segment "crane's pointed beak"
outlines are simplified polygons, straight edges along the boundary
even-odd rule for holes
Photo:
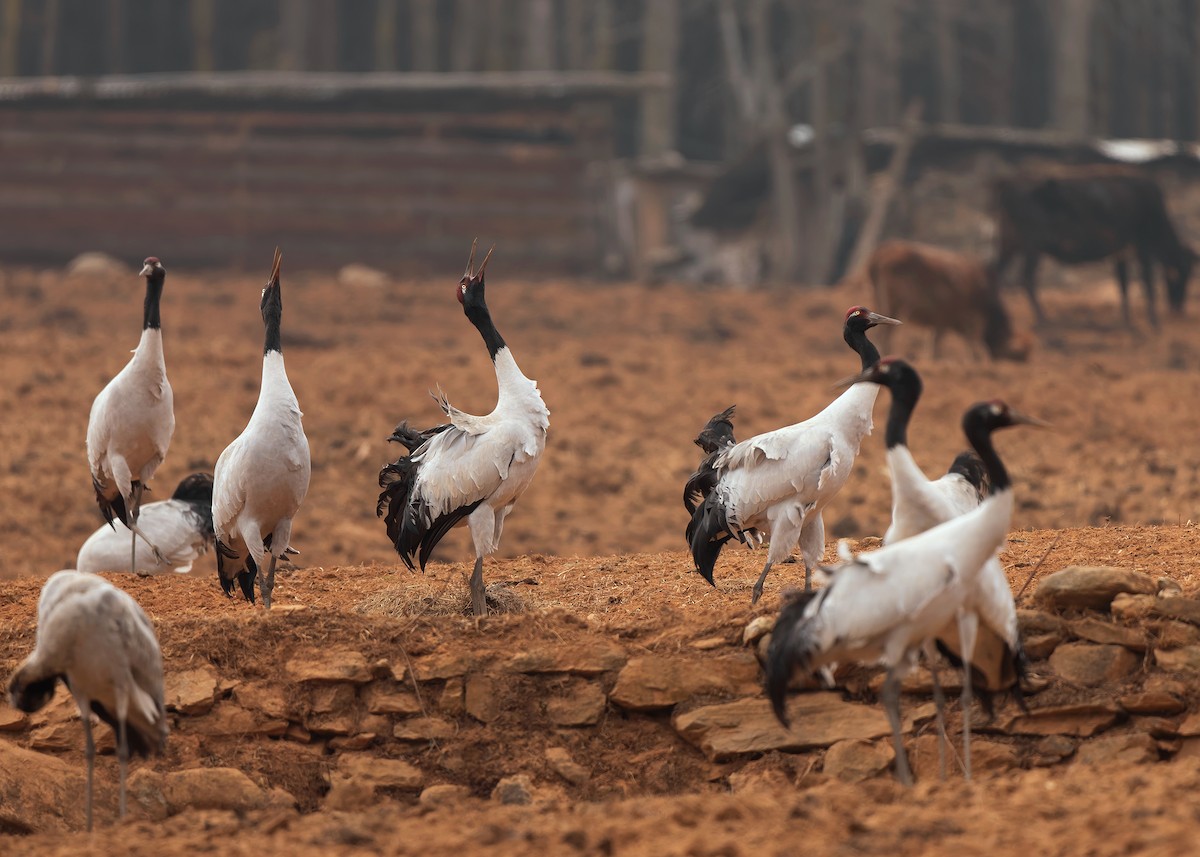
[[[1040,419],[1014,411],[1010,409],[1009,415],[1013,425],[1027,425],[1038,428],[1049,429],[1053,429],[1053,425]]]
[[[495,243],[489,249],[479,268],[475,273],[475,277],[482,279],[486,267],[495,248]]]
[[[269,281],[269,285],[278,285],[280,276],[281,264],[281,249],[277,246],[274,253],[273,264]]]
[[[903,323],[896,319],[882,315],[872,311],[868,313],[867,318],[869,322],[874,325],[900,325]]]
[[[465,280],[469,280],[473,277],[473,273],[474,260],[478,243],[478,239],[476,237],[473,241],[468,261],[463,278]]]
[[[141,270],[139,276],[146,277],[150,276],[153,272],[153,267],[147,263]]]

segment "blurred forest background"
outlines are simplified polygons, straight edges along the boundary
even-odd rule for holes
[[[0,107],[59,110],[58,133],[65,134],[65,87],[32,83],[67,76],[186,75],[189,98],[198,91],[194,78],[291,76],[275,102],[238,103],[238,110],[278,111],[321,76],[340,79],[328,109],[374,109],[377,136],[400,115],[427,117],[395,138],[488,141],[503,164],[521,166],[534,144],[547,169],[481,212],[493,217],[535,195],[538,178],[556,185],[510,224],[515,242],[537,232],[541,244],[515,248],[531,264],[624,276],[756,281],[765,275],[821,282],[853,263],[853,244],[872,206],[870,178],[921,135],[1031,147],[1042,153],[1099,138],[1200,139],[1200,0],[0,0]],[[450,194],[424,202],[388,228],[418,232],[411,251],[438,250],[441,232],[475,234],[468,212],[445,212]],[[261,130],[240,124],[221,145],[244,153],[238,189],[225,204],[253,219],[256,191],[251,163]],[[326,265],[342,248],[316,252],[336,225],[313,216],[284,234],[311,234],[312,264]],[[224,254],[236,264],[253,237],[243,234],[240,243],[217,240],[201,252],[194,241],[178,250],[208,263]],[[440,185],[470,178],[467,154],[446,143],[437,154],[448,159]],[[56,245],[13,241],[0,254],[36,259],[57,257]],[[102,93],[106,106],[142,110],[148,105],[115,85]],[[163,110],[198,106],[163,90],[157,125],[129,126],[162,134]],[[86,179],[99,181],[121,162],[115,147]],[[774,236],[763,246],[744,247],[740,237],[751,227]],[[347,77],[393,92],[371,103]],[[984,239],[972,234],[931,236],[977,250]],[[172,122],[221,132],[219,116]],[[387,171],[429,166],[428,151],[424,161],[396,160]],[[396,185],[394,198],[420,199],[423,189]],[[309,189],[335,209],[338,189]],[[99,154],[61,154],[70,169]],[[877,232],[912,231],[888,217]],[[898,159],[911,171],[932,152]],[[455,132],[430,115],[457,114]],[[412,93],[448,92],[437,105]],[[312,162],[304,169],[336,171],[344,165]],[[368,246],[360,254],[378,263],[385,254]],[[732,246],[740,262],[713,261]],[[992,167],[973,163],[975,185]],[[374,182],[385,214],[382,170]],[[71,146],[63,135],[37,146]],[[106,246],[126,253],[126,244],[112,236]],[[468,112],[478,117],[471,130],[461,124]],[[364,140],[365,126],[344,131]],[[313,129],[294,122],[296,137]],[[221,96],[239,102],[232,85]],[[88,113],[91,132],[103,121]]]

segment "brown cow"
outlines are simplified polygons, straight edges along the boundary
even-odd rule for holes
[[[868,271],[879,312],[899,318],[904,322],[933,328],[933,357],[939,357],[941,339],[947,331],[958,333],[976,354],[981,343],[992,358],[1025,360],[1030,346],[1024,338],[1014,338],[1008,314],[996,291],[991,286],[985,266],[976,259],[933,246],[909,241],[892,240],[881,245],[868,260]]]
[[[1168,302],[1173,311],[1182,312],[1188,280],[1197,255],[1179,237],[1170,220],[1161,189],[1154,180],[1131,168],[1107,165],[1057,167],[1052,171],[1029,172],[993,181],[992,192],[997,222],[997,254],[990,270],[997,285],[1016,256],[1023,256],[1021,279],[1039,325],[1046,321],[1036,294],[1035,273],[1042,253],[1070,265],[1113,258],[1125,325],[1131,327],[1128,298],[1128,258],[1138,258],[1150,324],[1158,327],[1152,266],[1156,262],[1163,266]]]

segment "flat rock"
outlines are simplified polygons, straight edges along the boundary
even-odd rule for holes
[[[820,692],[796,695],[789,700],[790,729],[784,728],[776,719],[767,699],[758,696],[727,703],[705,706],[673,716],[674,727],[684,739],[697,746],[713,761],[725,761],[746,753],[762,753],[770,750],[801,751],[826,747],[843,740],[852,739],[867,740],[891,734],[887,719],[880,707],[846,702],[837,693]]]
[[[1021,713],[1012,716],[1002,725],[1002,730],[1013,734],[1036,735],[1061,735],[1079,737],[1089,737],[1111,727],[1120,719],[1121,712],[1115,705],[1096,703],[1037,708],[1027,714]]]
[[[557,726],[592,726],[599,722],[607,707],[607,699],[602,687],[594,681],[582,680],[575,680],[566,687],[561,695],[550,698],[546,704],[546,713],[551,723]]]
[[[1027,657],[1032,660],[1043,660],[1049,657],[1066,638],[1061,631],[1031,635],[1023,639],[1023,649]]]
[[[168,671],[164,679],[164,698],[167,709],[190,715],[198,715],[206,713],[211,710],[215,702],[218,679],[217,671],[210,664],[203,664],[197,667],[180,671]]]
[[[76,719],[63,721],[55,720],[34,729],[30,735],[30,748],[39,751],[62,752],[74,750],[82,750],[85,744],[82,723],[77,716]],[[116,744],[113,731],[105,725],[97,723],[93,727],[93,735],[97,751],[101,753],[114,752]]]
[[[1187,622],[1171,619],[1152,619],[1147,622],[1149,633],[1156,649],[1171,649],[1200,644],[1200,627]]]
[[[627,710],[646,711],[667,708],[698,695],[734,696],[754,693],[758,687],[759,665],[754,657],[740,652],[732,657],[693,659],[652,655],[631,658],[620,671],[609,700]]]
[[[1119,705],[1131,714],[1144,715],[1173,715],[1183,712],[1186,708],[1186,704],[1177,696],[1168,692],[1144,690],[1140,692],[1127,694],[1119,698]]]
[[[551,769],[565,780],[574,785],[582,785],[588,781],[591,775],[588,769],[576,762],[565,748],[558,747],[546,748],[544,756]]]
[[[1121,593],[1117,595],[1112,601],[1110,609],[1111,614],[1116,621],[1130,623],[1150,617],[1159,598],[1150,595]]]
[[[131,806],[139,809],[150,821],[163,821],[171,814],[165,795],[165,778],[163,774],[148,767],[137,767],[130,775],[127,783],[128,795]]]
[[[456,804],[468,799],[471,795],[470,789],[465,786],[450,784],[436,784],[427,787],[421,791],[418,801],[420,805],[428,807],[439,807]]]
[[[470,673],[465,680],[465,686],[461,704],[468,715],[483,723],[491,723],[499,718],[503,710],[499,694],[500,686],[496,678],[487,673]]]
[[[1200,601],[1178,596],[1157,599],[1152,609],[1153,614],[1164,618],[1175,619],[1195,625],[1200,625]]]
[[[399,740],[412,741],[445,740],[453,736],[456,731],[455,725],[447,720],[435,717],[414,717],[400,721],[394,726],[393,737]]]
[[[328,714],[344,712],[354,707],[357,696],[355,685],[338,682],[340,683],[322,683],[314,685],[309,689],[308,697],[309,711],[315,714]]]
[[[364,684],[372,680],[372,672],[362,652],[351,649],[334,647],[300,654],[289,660],[285,667],[288,677],[294,682],[347,682],[355,684]]]
[[[344,754],[339,759],[337,771],[340,776],[355,778],[367,783],[374,789],[420,790],[423,785],[423,773],[417,768],[404,760],[377,758],[356,754]]]
[[[84,807],[85,769],[82,763],[70,764],[57,758],[22,748],[6,740],[0,742],[0,832],[20,834],[82,830],[84,826]],[[96,801],[98,807],[104,807],[110,792],[102,782],[103,777],[97,777]],[[17,841],[4,836],[6,853],[17,853],[21,850]]]
[[[475,657],[469,653],[461,651],[439,651],[412,660],[413,673],[417,680],[421,682],[463,677],[475,664]]]
[[[375,714],[413,715],[421,713],[422,709],[419,701],[413,692],[399,687],[393,682],[379,682],[369,685],[363,692],[363,698],[368,712]]]
[[[28,724],[29,720],[25,713],[0,702],[0,732],[17,732],[24,731]]]
[[[760,639],[773,631],[777,617],[773,615],[763,615],[753,619],[743,630],[742,641],[744,646],[754,646]]]
[[[503,805],[527,805],[532,803],[533,797],[532,783],[527,775],[517,775],[501,779],[494,788],[491,796],[493,800]]]
[[[1136,652],[1144,652],[1148,646],[1144,631],[1105,621],[1092,615],[1068,622],[1067,626],[1070,633],[1075,637],[1098,644],[1122,646]]]
[[[1022,636],[1051,633],[1062,633],[1065,627],[1064,621],[1061,617],[1043,610],[1027,609],[1018,609],[1017,614],[1019,632]]]
[[[264,791],[240,770],[232,768],[197,768],[165,774],[163,782],[163,792],[172,815],[187,809],[208,809],[241,812],[259,808],[265,805],[267,797]]]
[[[219,737],[243,737],[249,735],[282,736],[288,729],[288,720],[282,719],[256,717],[253,713],[230,701],[224,701],[217,704],[211,712],[205,715],[181,722],[179,730],[191,733]]]
[[[438,710],[443,714],[449,717],[457,717],[465,712],[466,679],[455,677],[446,680],[438,701]],[[493,713],[493,717],[498,714],[499,707]],[[483,702],[477,698],[477,702],[484,704],[493,704]]]
[[[237,686],[232,693],[235,701],[244,708],[257,712],[271,719],[288,719],[295,716],[294,706],[289,703],[283,686],[275,683],[259,682],[249,682]]]
[[[308,713],[303,719],[303,725],[312,735],[320,737],[343,737],[355,734],[358,730],[358,719],[354,711],[338,711],[327,713]]]
[[[1047,735],[1036,742],[1033,747],[1031,761],[1033,765],[1042,767],[1057,764],[1074,753],[1077,745],[1077,740],[1064,735]]]
[[[859,740],[844,740],[831,745],[825,754],[823,769],[825,773],[845,782],[856,783],[875,776],[887,769],[894,761],[895,753],[889,741],[870,742]]]
[[[1124,765],[1158,760],[1158,751],[1156,741],[1148,734],[1140,732],[1101,737],[1081,744],[1076,755],[1078,762],[1092,765],[1114,763]]]
[[[1141,663],[1141,659],[1123,646],[1113,645],[1099,645],[1088,643],[1066,643],[1057,647],[1050,658],[1050,664],[1057,674],[1067,681],[1085,687],[1093,687],[1109,682],[1121,680],[1135,671]]]
[[[1017,767],[1019,763],[1017,751],[1010,745],[974,734],[971,745],[973,774],[1006,771]],[[938,781],[940,774],[938,736],[934,733],[925,733],[908,742],[908,755],[916,780],[929,782]],[[947,740],[946,774],[948,779],[961,777],[963,773],[961,762],[962,754],[961,737],[953,732]]]
[[[1056,610],[1085,609],[1108,610],[1115,597],[1122,593],[1154,595],[1158,589],[1156,581],[1148,575],[1130,569],[1107,567],[1072,566],[1055,572],[1040,580],[1035,598],[1043,607]]]
[[[1200,737],[1200,712],[1193,712],[1186,717],[1177,729],[1177,733],[1182,737],[1188,738],[1195,737]]]
[[[517,654],[507,664],[507,670],[524,673],[564,673],[588,676],[594,676],[621,668],[627,660],[627,655],[623,647],[614,641],[604,638],[596,638],[583,643],[545,644]]]
[[[1191,645],[1169,650],[1156,649],[1154,653],[1155,662],[1163,669],[1173,671],[1189,671],[1193,672],[1200,671],[1200,645]]]
[[[352,735],[336,735],[328,740],[328,746],[330,750],[338,753],[349,752],[360,752],[371,746],[379,735],[374,732],[359,732]]]

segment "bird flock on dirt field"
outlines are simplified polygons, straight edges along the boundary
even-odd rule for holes
[[[752,590],[751,605],[761,598],[769,571],[799,548],[805,588],[785,591],[768,650],[765,688],[779,720],[787,726],[787,695],[796,671],[831,678],[842,663],[877,663],[887,669],[881,697],[894,735],[897,776],[907,784],[913,780],[901,740],[900,683],[924,653],[933,673],[943,772],[947,735],[936,664],[940,654],[962,671],[963,770],[970,777],[970,706],[976,694],[989,709],[994,693],[1019,694],[1024,665],[1012,595],[999,560],[1013,510],[1012,482],[993,444],[992,433],[1008,426],[1039,423],[995,399],[968,407],[961,426],[969,446],[938,479],[928,479],[908,449],[907,427],[923,388],[916,370],[902,359],[882,359],[867,332],[902,322],[857,305],[844,314],[842,339],[860,357],[860,371],[837,385],[842,391],[828,406],[806,420],[738,442],[733,435],[733,406],[711,418],[695,441],[706,455],[684,486],[683,501],[690,517],[684,534],[697,571],[710,585],[724,544],[768,545],[765,564]],[[83,719],[88,769],[87,822],[92,829],[93,714],[112,726],[117,736],[123,817],[127,758],[163,751],[167,737],[161,654],[151,622],[133,599],[93,571],[186,572],[212,546],[224,594],[254,602],[256,582],[265,609],[271,608],[277,562],[294,552],[292,527],[307,493],[312,466],[299,403],[289,382],[282,349],[281,251],[277,250],[260,302],[264,339],[260,393],[246,426],[218,457],[213,474],[194,473],[183,479],[170,500],[142,505],[143,496],[168,450],[174,427],[173,394],[165,369],[160,307],[166,272],[159,258],[146,258],[141,274],[146,282],[142,337],[128,365],[96,396],[88,422],[87,447],[93,487],[105,524],[80,549],[75,570],[59,571],[46,581],[38,606],[36,647],[7,684],[11,704],[30,713],[46,705],[61,678],[75,699]],[[424,569],[438,542],[455,526],[467,525],[476,552],[470,585],[471,612],[478,618],[488,612],[483,560],[498,549],[505,521],[534,477],[545,447],[550,415],[535,382],[523,374],[492,318],[485,299],[485,273],[492,251],[477,265],[475,243],[455,293],[466,317],[481,336],[495,371],[498,393],[492,413],[477,417],[454,408],[440,391],[434,395],[447,421],[420,431],[401,421],[389,437],[407,452],[380,470],[377,515],[405,566]],[[841,543],[836,566],[820,566],[826,548],[822,511],[849,479],[862,442],[872,431],[872,409],[881,387],[891,392],[885,439],[893,495],[892,520],[880,549],[854,555]]]

